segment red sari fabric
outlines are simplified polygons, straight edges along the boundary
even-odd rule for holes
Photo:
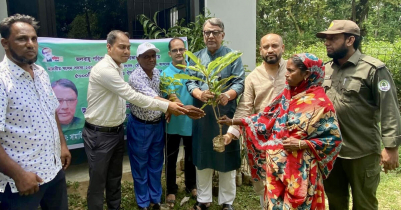
[[[251,155],[248,155],[252,162],[262,164],[266,172],[266,178],[265,203],[269,203],[269,209],[325,209],[323,181],[329,174],[341,147],[341,137],[338,123],[333,105],[326,95],[321,85],[324,77],[324,67],[322,61],[312,54],[305,53],[297,55],[311,72],[311,76],[306,80],[302,81],[296,88],[290,88],[287,83],[283,92],[273,100],[271,104],[265,108],[264,112],[247,117],[242,120],[248,147],[252,144],[256,149],[264,151],[266,155],[265,161]],[[297,138],[307,143],[309,149],[298,150],[290,153],[283,149],[282,140],[289,137]],[[254,179],[262,177],[256,167],[251,167]]]

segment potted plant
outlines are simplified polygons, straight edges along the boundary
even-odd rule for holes
[[[231,52],[221,57],[217,58],[206,66],[202,65],[201,60],[195,56],[192,52],[187,51],[183,54],[188,56],[195,64],[194,66],[188,66],[189,69],[195,71],[200,72],[205,77],[201,78],[184,74],[176,74],[173,78],[178,79],[196,80],[205,83],[208,87],[210,92],[214,94],[214,98],[206,102],[201,108],[202,110],[206,105],[211,105],[213,110],[216,121],[220,118],[220,111],[218,106],[219,102],[219,97],[223,91],[230,87],[225,85],[232,79],[238,76],[232,75],[226,78],[220,79],[218,75],[229,65],[237,59],[243,54],[237,51]],[[218,152],[222,152],[225,150],[224,139],[222,132],[222,125],[218,124],[220,132],[220,134],[213,139],[213,146],[214,150]],[[178,65],[178,66],[186,68],[187,66],[182,65]]]

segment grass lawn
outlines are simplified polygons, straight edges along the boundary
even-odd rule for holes
[[[398,173],[394,172],[386,174],[383,171],[381,174],[381,180],[378,189],[377,193],[377,197],[379,202],[379,209],[382,210],[401,210],[401,174],[399,171]]]
[[[398,170],[398,173],[394,172],[386,174],[382,172],[381,175],[381,181],[377,193],[377,197],[379,201],[379,210],[401,210],[401,174]],[[237,195],[234,204],[234,208],[237,210],[259,210],[259,198],[253,191],[252,186],[242,186],[237,188]],[[86,185],[75,182],[76,183],[68,183],[69,205],[69,209],[80,210],[86,209]],[[137,210],[132,181],[124,181],[122,185],[122,205],[125,210]],[[180,208],[179,204],[181,199],[188,195],[183,189],[183,179],[177,179],[181,186],[178,195],[177,193],[176,205],[174,209],[183,209],[188,210],[196,202],[192,198]],[[217,198],[213,197],[213,203],[209,209],[212,210],[220,210],[221,208],[217,203]],[[162,181],[165,183],[164,176]],[[179,174],[181,178],[184,175]],[[164,193],[162,197],[164,201]],[[105,209],[107,209],[105,205]]]

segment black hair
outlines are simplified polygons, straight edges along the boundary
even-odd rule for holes
[[[53,88],[57,86],[59,86],[72,89],[76,94],[78,97],[78,92],[76,87],[74,83],[71,81],[67,79],[59,79],[59,80],[52,82],[51,87],[52,85],[52,89]]]
[[[301,59],[301,58],[296,55],[294,55],[290,58],[297,68],[299,68],[302,72],[306,72],[304,71],[308,70],[307,66],[305,65]]]
[[[15,15],[8,17],[4,19],[0,22],[0,33],[3,38],[8,39],[11,33],[11,26],[15,23],[19,22],[23,22],[28,24],[32,26],[35,30],[36,32],[39,28],[38,23],[34,17],[26,15],[16,14]]]
[[[171,39],[168,45],[168,49],[171,50],[171,44],[174,40],[178,40],[182,41],[185,46],[185,42],[180,38],[176,37],[172,39]]]
[[[107,36],[107,44],[113,45],[114,44],[117,37],[119,33],[121,33],[125,35],[129,38],[130,38],[130,36],[128,32],[124,32],[120,30],[113,30],[109,32]]]
[[[346,39],[350,37],[350,36],[354,36],[355,38],[353,45],[353,47],[356,51],[358,49],[362,40],[362,38],[360,36],[348,33],[344,33],[344,38]]]

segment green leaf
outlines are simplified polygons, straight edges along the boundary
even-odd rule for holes
[[[176,79],[182,79],[191,80],[195,80],[203,82],[206,82],[202,79],[194,76],[192,76],[185,74],[175,74],[174,77]]]
[[[198,65],[202,65],[199,58],[198,58],[191,52],[190,51],[186,51],[184,54],[184,56],[187,55],[194,63]]]
[[[156,11],[153,17],[154,24],[155,23],[157,23],[157,16],[159,12],[158,10],[157,13]]]
[[[213,61],[208,64],[208,70],[213,71],[219,64],[220,66],[220,62],[222,58],[222,57],[219,57],[217,58]]]
[[[235,52],[231,52],[222,57],[219,61],[218,65],[218,69],[213,73],[212,77],[216,76],[217,75],[229,65],[241,56],[243,53],[236,51]]]
[[[194,71],[201,72],[202,74],[202,70],[197,66],[189,66],[186,68],[193,70]]]
[[[160,38],[158,37],[161,32],[162,34],[162,31],[156,31],[154,35],[155,39]]]
[[[220,72],[229,65],[241,56],[244,53],[236,52],[232,54],[231,53],[230,57],[227,57],[223,62],[223,60],[222,58],[223,63],[219,66],[219,69],[215,72]]]
[[[232,79],[237,77],[236,75],[232,75],[226,78],[224,78],[218,82],[217,82],[215,87],[213,88],[215,89],[219,89],[229,81]]]

